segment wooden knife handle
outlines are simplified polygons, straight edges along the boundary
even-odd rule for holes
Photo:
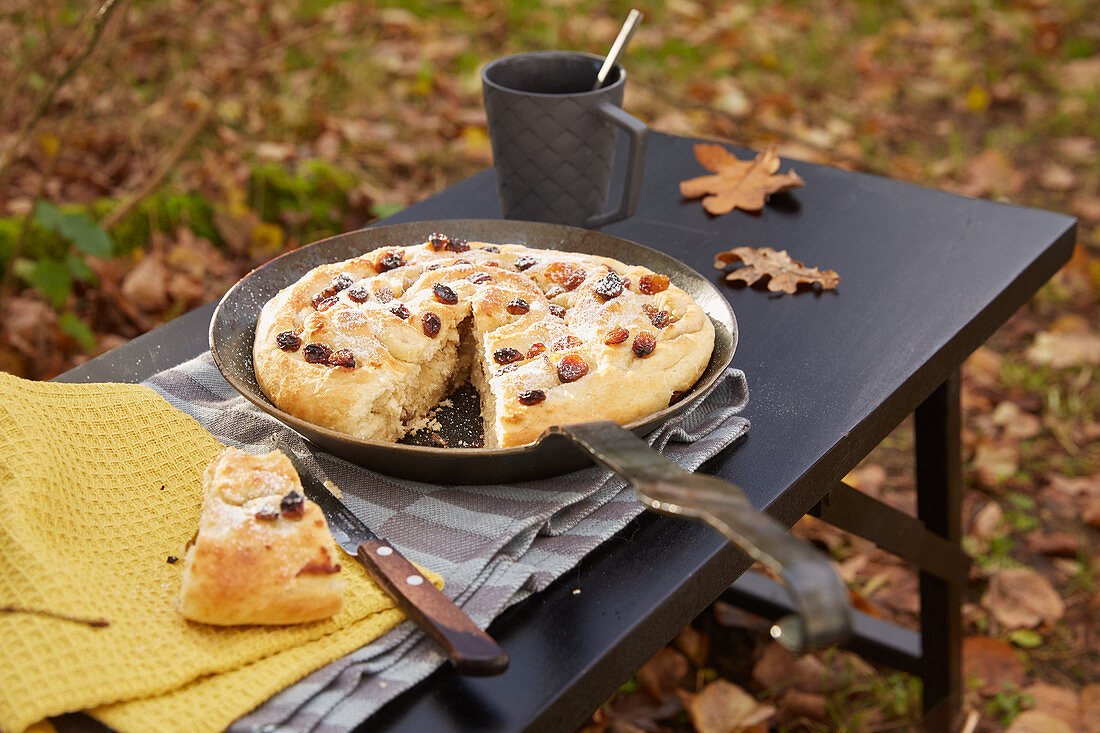
[[[356,555],[374,581],[394,599],[405,613],[446,650],[454,667],[459,674],[474,676],[488,676],[502,673],[508,666],[509,658],[502,648],[477,625],[413,565],[387,542],[376,539],[360,544]]]

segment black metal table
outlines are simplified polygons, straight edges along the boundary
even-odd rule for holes
[[[784,160],[806,180],[806,187],[774,199],[758,217],[738,211],[715,219],[678,195],[677,181],[703,173],[692,155],[692,140],[654,134],[650,142],[639,214],[603,230],[665,251],[717,279],[711,263],[716,252],[742,245],[782,248],[809,265],[837,270],[843,276],[838,291],[779,296],[752,289],[724,288],[738,316],[741,340],[733,363],[749,375],[751,429],[747,439],[703,468],[743,487],[754,504],[789,525],[811,511],[917,564],[920,569],[921,634],[906,631],[859,615],[855,648],[924,679],[926,711],[957,698],[960,687],[960,595],[967,561],[959,549],[961,488],[958,367],[1071,256],[1076,222],[1067,216],[962,197],[864,174]],[[656,651],[723,592],[759,612],[779,614],[786,602],[778,587],[750,573],[734,584],[750,563],[708,527],[647,513],[605,544],[549,589],[506,612],[489,629],[511,655],[511,668],[499,678],[460,678],[446,667],[369,719],[370,731],[448,731],[572,730]],[[204,351],[212,303],[62,375],[64,381],[139,381]],[[841,479],[909,414],[915,412],[919,519],[911,519],[842,484]],[[386,223],[431,219],[500,217],[493,170],[486,170],[388,219]]]

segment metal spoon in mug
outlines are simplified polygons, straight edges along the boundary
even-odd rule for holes
[[[616,65],[623,54],[633,34],[643,17],[642,13],[632,8],[601,68],[598,73],[596,82],[593,87],[593,91],[601,88],[606,82],[612,68]]]

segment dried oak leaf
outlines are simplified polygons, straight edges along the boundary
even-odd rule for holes
[[[760,211],[770,194],[786,191],[804,185],[804,181],[792,170],[785,174],[776,174],[781,163],[774,144],[762,151],[752,160],[740,160],[719,144],[698,144],[693,147],[696,158],[701,165],[716,174],[693,178],[680,183],[681,194],[688,199],[703,197],[704,210],[713,215],[721,215],[738,208],[748,211]]]
[[[832,270],[821,271],[817,268],[807,267],[801,262],[793,260],[785,250],[777,251],[769,247],[739,247],[717,254],[714,263],[716,268],[723,269],[732,262],[740,261],[745,265],[728,273],[725,279],[729,282],[740,281],[752,286],[763,278],[768,277],[767,289],[772,292],[783,292],[794,295],[799,284],[812,285],[816,282],[823,289],[835,289],[841,280],[839,274]]]

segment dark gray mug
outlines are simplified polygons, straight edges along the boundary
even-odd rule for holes
[[[490,62],[482,72],[483,92],[500,200],[505,218],[552,222],[595,228],[634,214],[640,195],[648,127],[621,109],[626,79],[625,70],[615,65],[604,88],[592,91],[603,57],[575,52],[551,51],[519,54]],[[630,147],[623,198],[618,210],[605,212],[618,127],[629,135]]]

